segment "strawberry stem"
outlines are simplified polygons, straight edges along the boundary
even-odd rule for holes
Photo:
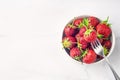
[[[108,24],[109,17],[109,15],[106,20],[105,20],[100,23],[103,23],[110,26],[109,22]]]
[[[104,22],[108,23],[109,17],[109,15],[106,20]]]
[[[107,23],[109,19],[109,15],[106,20]]]

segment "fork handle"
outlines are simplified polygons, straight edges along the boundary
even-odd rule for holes
[[[110,68],[116,80],[120,80],[120,78],[116,72],[111,65],[108,59],[106,57],[105,60],[106,58],[106,62]]]

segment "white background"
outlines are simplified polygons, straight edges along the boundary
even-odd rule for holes
[[[76,16],[83,15],[91,15],[96,16],[102,19],[104,19],[108,16],[110,17],[110,21],[112,24],[113,31],[115,32],[116,38],[116,43],[115,49],[113,53],[109,58],[113,66],[119,75],[120,75],[120,49],[119,51],[120,45],[119,47],[120,41],[120,30],[119,32],[120,26],[120,18],[119,13],[120,15],[119,7],[120,1],[118,0],[0,0],[0,80],[114,80],[114,78],[109,68],[104,62],[102,63],[86,66],[80,64],[73,60],[69,57],[68,56],[62,48],[61,41],[62,31],[64,27],[68,21]]]

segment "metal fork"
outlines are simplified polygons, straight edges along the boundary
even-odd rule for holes
[[[104,50],[99,40],[97,38],[95,41],[91,43],[91,45],[96,54],[100,55],[100,56],[104,57],[104,58],[106,62],[110,68],[116,80],[120,80],[120,78],[113,68],[108,59],[104,54]]]

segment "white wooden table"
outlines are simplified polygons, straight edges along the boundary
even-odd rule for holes
[[[99,64],[92,65],[86,66],[79,64],[68,56],[62,48],[61,41],[62,32],[64,27],[68,21],[76,16],[83,15],[91,15],[96,16],[102,19],[104,19],[108,16],[110,17],[110,21],[112,24],[113,31],[115,32],[116,38],[116,44],[115,49],[113,53],[109,58],[113,66],[119,75],[120,75],[120,15],[119,17],[120,12],[119,7],[120,1],[118,0],[111,0],[107,1],[103,0],[53,0],[0,0],[0,80],[114,80],[114,78],[109,68],[104,62]]]

